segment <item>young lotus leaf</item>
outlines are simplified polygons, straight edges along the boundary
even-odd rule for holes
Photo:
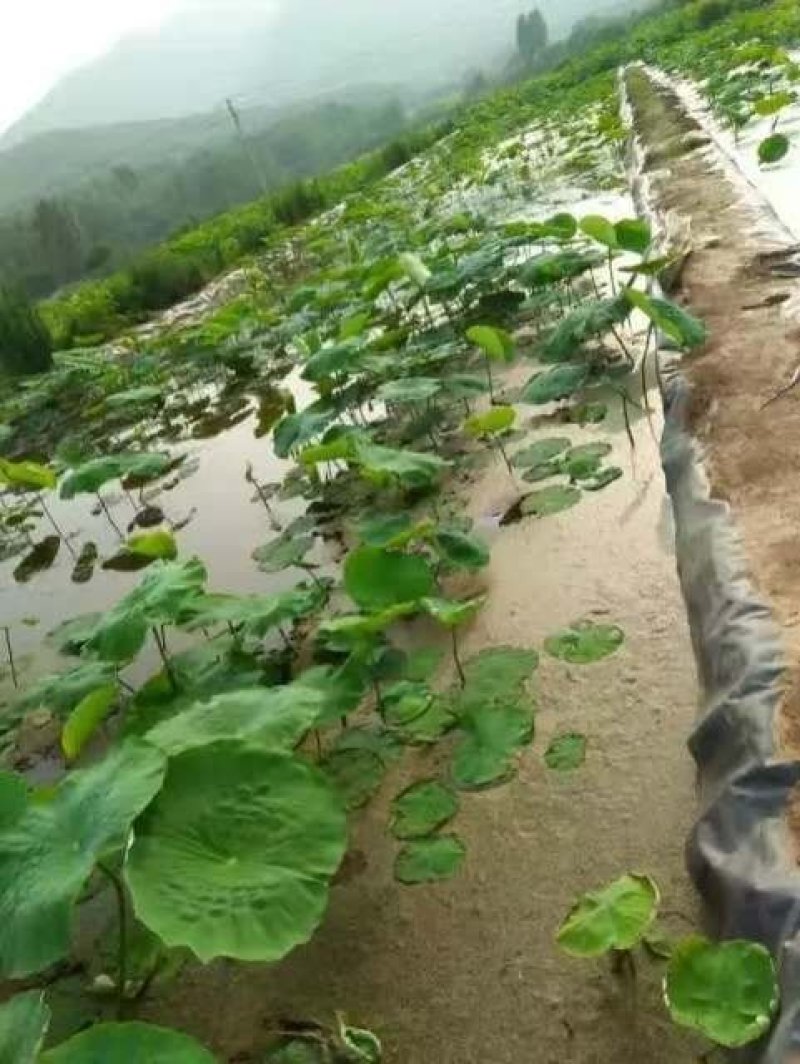
[[[598,264],[598,255],[581,253],[573,250],[566,250],[554,253],[545,253],[537,255],[525,262],[518,270],[519,282],[527,288],[540,289],[578,276]]]
[[[516,412],[512,406],[494,406],[485,413],[472,416],[465,421],[464,428],[469,435],[477,438],[493,436],[506,432],[511,428],[516,419]]]
[[[597,957],[614,950],[630,950],[636,946],[655,920],[660,899],[657,885],[649,876],[637,874],[627,874],[601,890],[583,895],[571,909],[557,933],[557,942],[569,954],[579,957]]]
[[[642,255],[646,253],[652,242],[652,236],[650,226],[646,221],[639,219],[623,219],[615,225],[616,244],[620,249]]]
[[[319,628],[319,634],[328,645],[345,649],[364,643],[372,643],[377,635],[390,627],[396,622],[417,612],[420,608],[416,602],[407,602],[391,606],[376,613],[342,615],[323,622]]]
[[[178,553],[176,540],[171,530],[167,529],[157,529],[157,530],[138,533],[130,537],[125,545],[127,551],[148,558],[166,560],[174,560]]]
[[[454,629],[470,621],[477,613],[487,600],[485,594],[465,601],[453,601],[440,598],[427,597],[422,600],[422,606],[437,622],[450,629]]]
[[[516,755],[533,740],[534,718],[532,707],[521,700],[504,704],[499,702],[471,706],[460,714],[459,727],[465,732],[456,749],[452,769],[453,780],[460,790],[475,790],[505,782],[513,775]]]
[[[582,483],[583,489],[589,491],[599,491],[619,479],[623,476],[623,470],[619,467],[611,466],[600,470],[590,479]]]
[[[588,620],[574,622],[568,629],[545,639],[544,646],[546,652],[552,656],[573,664],[586,664],[598,661],[616,652],[624,641],[624,632],[616,625],[600,625]]]
[[[585,761],[587,742],[586,737],[578,733],[565,733],[554,738],[551,742],[543,758],[548,768],[562,772],[574,770],[581,766]]]
[[[363,1029],[353,1027],[346,1024],[339,1018],[339,1034],[342,1044],[351,1055],[353,1059],[353,1064],[380,1064],[383,1060],[383,1050],[380,1042],[373,1032]]]
[[[664,299],[653,297],[632,288],[626,288],[623,293],[631,305],[644,313],[653,324],[682,346],[691,349],[704,343],[707,337],[707,331],[703,324],[676,304]]]
[[[486,567],[490,561],[490,550],[481,540],[455,529],[441,528],[433,536],[433,545],[443,561],[451,567],[476,571]]]
[[[583,458],[592,458],[601,459],[609,455],[613,449],[611,444],[602,441],[578,445],[571,448],[566,456],[567,461]]]
[[[573,507],[580,501],[581,493],[577,487],[559,485],[544,488],[530,494],[521,501],[521,511],[523,515],[533,515],[540,518],[557,514]]]
[[[334,752],[339,753],[350,751],[366,751],[378,757],[384,765],[388,767],[402,757],[403,751],[402,744],[392,732],[381,726],[375,726],[369,727],[359,726],[344,729],[339,735],[335,743]]]
[[[387,382],[380,387],[376,394],[376,399],[387,404],[423,404],[429,401],[442,390],[443,382],[430,378],[419,377],[413,378],[409,377]]]
[[[485,378],[469,374],[450,374],[441,382],[443,390],[447,396],[455,400],[467,400],[478,397],[486,393],[488,389],[488,384]]]
[[[769,1029],[778,1004],[778,987],[773,959],[765,947],[752,941],[734,940],[715,943],[699,935],[691,935],[677,944],[670,959],[664,981],[664,997],[672,1019],[679,1025],[699,1031],[718,1045],[733,1048],[755,1041]]]
[[[405,512],[397,514],[381,515],[367,518],[359,523],[357,531],[362,544],[372,547],[400,550],[418,538],[425,538],[434,527],[433,523],[428,521],[414,522],[410,514]]]
[[[790,147],[789,139],[783,133],[774,133],[761,141],[758,147],[758,154],[759,162],[763,165],[773,164],[780,161],[788,154]]]
[[[512,458],[512,465],[519,467],[534,467],[548,462],[565,451],[571,446],[571,440],[567,437],[550,437],[535,442],[522,450],[515,453]]]
[[[597,424],[605,420],[608,412],[607,404],[596,402],[585,402],[577,405],[571,408],[568,413],[570,422],[583,426],[590,424]]]
[[[66,672],[45,677],[33,684],[16,704],[16,708],[24,710],[39,708],[44,708],[59,715],[66,714],[76,707],[86,696],[116,679],[113,665],[100,662],[86,662]]]
[[[274,688],[254,688],[221,694],[207,701],[201,702],[156,726],[147,733],[146,739],[170,756],[221,739],[245,739],[260,747],[275,753],[290,753],[314,725],[324,711],[326,702],[323,691],[300,683]]]
[[[446,824],[455,816],[459,808],[459,800],[452,790],[436,780],[427,780],[413,784],[396,797],[392,804],[391,832],[397,838],[403,840],[426,837]]]
[[[553,331],[541,348],[540,357],[544,362],[565,362],[573,358],[579,353],[582,346],[589,339],[602,337],[615,326],[627,320],[631,313],[631,305],[625,294],[626,291],[614,297],[590,300],[582,304],[568,314]]]
[[[30,801],[13,822],[4,824],[0,837],[0,972],[7,977],[22,977],[42,970],[64,956],[69,948],[72,909],[96,863],[107,852],[123,845],[132,820],[146,807],[161,786],[167,761],[159,750],[136,739],[112,748],[104,759],[91,767],[68,775],[47,802]]]
[[[322,382],[331,378],[340,379],[347,377],[359,370],[365,353],[363,342],[357,339],[350,339],[322,349],[306,361],[302,374],[303,379],[314,382]]]
[[[458,707],[463,712],[494,704],[501,705],[520,700],[524,696],[525,686],[538,665],[539,659],[536,650],[501,646],[487,648],[464,664],[465,686],[458,694]]]
[[[344,586],[350,596],[362,609],[377,612],[399,604],[418,601],[431,594],[435,585],[433,572],[425,559],[416,555],[408,555],[372,547],[361,547],[349,554],[344,564]]]
[[[211,1064],[216,1064],[216,1058],[195,1040],[180,1032],[140,1022],[130,1022],[115,1024],[99,1024],[74,1036],[66,1042],[44,1053],[40,1059],[42,1064],[141,1064]]]
[[[559,464],[555,459],[529,467],[522,475],[522,479],[529,483],[538,483],[561,473],[561,468]]]
[[[466,335],[469,341],[479,347],[488,358],[496,361],[511,362],[515,356],[515,348],[513,338],[505,331],[495,327],[483,325],[477,325],[468,329]]]
[[[382,758],[370,749],[347,749],[335,750],[326,758],[321,767],[335,788],[347,810],[351,811],[363,807],[374,795],[382,783],[386,770],[386,765]]]
[[[466,856],[466,849],[462,841],[455,835],[445,835],[411,841],[402,847],[395,860],[394,875],[401,884],[412,885],[449,879],[458,872]]]
[[[559,212],[546,220],[542,223],[543,235],[548,235],[562,241],[568,241],[574,238],[578,231],[578,222],[574,215],[567,212]]]
[[[281,458],[287,458],[292,450],[308,442],[321,434],[336,416],[336,410],[332,407],[318,408],[310,407],[299,413],[286,415],[275,427],[273,434],[273,446],[276,455]]]
[[[568,455],[558,464],[559,471],[565,473],[573,482],[590,479],[600,472],[601,458],[592,454],[584,454],[576,456]]]
[[[299,565],[314,545],[314,538],[310,536],[302,536],[292,537],[284,534],[257,548],[252,552],[252,557],[257,563],[259,570],[268,573],[278,572]]]
[[[580,230],[596,242],[612,250],[618,248],[617,232],[612,222],[600,215],[588,215],[580,219],[579,226]]]
[[[128,857],[126,873],[137,917],[170,947],[188,946],[204,964],[220,955],[248,961],[274,962],[311,937],[327,907],[329,883],[346,849],[346,814],[322,772],[289,756],[271,753],[239,741],[222,741],[186,751],[171,759],[162,791],[136,824],[134,842]]]
[[[65,757],[70,761],[77,758],[110,712],[117,698],[119,689],[116,683],[109,683],[91,692],[82,699],[71,713],[62,730],[61,742]]]
[[[584,387],[588,380],[590,373],[590,367],[583,363],[570,363],[536,374],[525,386],[521,396],[521,402],[536,404],[544,404],[568,398]]]
[[[40,1059],[39,1055],[50,1020],[50,1011],[45,1002],[43,993],[33,991],[17,995],[0,1007],[0,1061],[4,1064],[36,1064]]]
[[[322,706],[315,722],[317,727],[337,722],[356,710],[363,699],[368,687],[369,678],[366,670],[360,667],[357,661],[350,659],[338,670],[328,666],[317,666],[303,672],[291,686],[297,689],[305,688],[322,695]]]
[[[14,462],[0,457],[0,484],[5,484],[11,487],[18,487],[35,491],[55,488],[57,481],[57,477],[54,471],[45,466],[29,461]]]
[[[63,499],[71,499],[80,494],[96,492],[107,483],[123,476],[130,475],[146,479],[151,479],[168,470],[172,460],[169,456],[157,454],[153,455],[132,453],[107,456],[89,460],[72,471],[61,483],[60,494]]]
[[[188,603],[181,619],[181,625],[191,631],[216,625],[226,625],[243,626],[245,636],[262,639],[267,633],[283,624],[295,622],[314,613],[324,604],[325,592],[314,584],[309,587],[298,587],[273,595],[260,595],[240,596],[224,594],[201,594]]]
[[[427,488],[436,482],[450,463],[435,456],[413,451],[395,449],[362,441],[358,441],[355,448],[355,458],[368,478],[379,484],[390,483],[396,480],[406,488]]]

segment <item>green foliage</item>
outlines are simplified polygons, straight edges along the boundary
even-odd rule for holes
[[[0,1006],[0,1060],[5,1064],[38,1064],[39,1054],[49,1022],[50,1014],[42,993],[32,991],[18,995]]]
[[[567,630],[546,639],[544,644],[547,654],[573,664],[586,664],[598,661],[616,652],[624,641],[624,633],[619,627],[612,625],[600,625],[588,620],[574,622]]]
[[[484,413],[473,415],[465,421],[464,426],[467,433],[475,438],[490,437],[496,436],[508,431],[514,424],[516,420],[516,412],[512,406],[494,406]]]
[[[460,839],[454,835],[445,835],[411,841],[400,850],[395,861],[394,874],[398,882],[409,885],[441,881],[451,878],[458,872],[466,856],[466,849]]]
[[[392,804],[392,815],[391,832],[397,838],[403,840],[425,837],[440,829],[456,815],[460,803],[454,792],[437,780],[428,780],[413,784],[396,797]]]
[[[193,1039],[183,1033],[140,1022],[129,1022],[116,1024],[100,1024],[76,1035],[59,1046],[44,1053],[41,1058],[41,1064],[132,1064],[140,1061],[149,1064],[215,1064],[214,1056]]]
[[[636,874],[627,874],[601,890],[585,894],[575,903],[557,933],[558,944],[569,954],[580,957],[596,957],[614,950],[631,950],[639,943],[655,919],[660,899],[658,889],[654,881],[647,876]]]
[[[587,741],[585,736],[578,733],[565,733],[555,737],[549,745],[544,757],[547,767],[560,772],[565,772],[573,770],[581,766],[584,762],[586,754]]]
[[[758,147],[758,155],[760,163],[763,165],[773,164],[783,159],[789,153],[790,145],[788,138],[783,133],[774,133],[761,141]]]
[[[344,580],[345,588],[352,599],[363,609],[375,612],[403,603],[418,602],[434,590],[433,572],[424,558],[371,547],[361,547],[349,554],[344,564]]]
[[[486,357],[499,362],[511,362],[515,355],[515,348],[513,338],[504,330],[495,327],[479,325],[468,329],[466,335],[468,339],[482,350]]]
[[[51,336],[42,316],[37,309],[22,292],[0,285],[0,370],[13,375],[34,374],[46,372],[52,368],[52,358],[53,344]]]
[[[118,695],[117,683],[110,683],[100,687],[86,695],[71,712],[62,731],[61,741],[64,754],[68,761],[77,758],[110,712]]]
[[[520,505],[522,515],[541,518],[557,514],[572,508],[580,502],[581,494],[580,490],[572,486],[554,485],[531,493],[523,498]]]

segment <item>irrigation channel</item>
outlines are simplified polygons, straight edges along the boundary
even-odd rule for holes
[[[116,355],[106,355],[92,446],[112,457],[145,451],[163,458],[147,471],[109,466],[106,480],[71,449],[44,454],[40,423],[20,404],[25,446],[12,456],[52,470],[59,487],[7,491],[0,610],[11,657],[3,677],[5,761],[34,784],[63,779],[66,720],[70,772],[114,755],[122,735],[167,751],[171,759],[165,792],[131,811],[125,869],[137,947],[128,959],[121,1014],[186,1032],[229,1064],[324,1060],[303,1038],[341,1013],[379,1036],[389,1064],[690,1064],[709,1044],[671,1022],[662,1002],[663,961],[655,938],[632,983],[611,975],[607,963],[565,956],[554,935],[578,896],[630,872],[648,874],[661,888],[661,931],[677,939],[703,924],[683,850],[698,813],[694,766],[686,747],[701,695],[677,569],[673,514],[661,467],[661,397],[652,355],[654,335],[685,351],[740,325],[742,301],[765,308],[775,279],[706,274],[700,262],[729,260],[727,225],[737,226],[736,189],[708,176],[708,150],[685,146],[686,127],[640,70],[627,85],[640,145],[681,142],[670,193],[652,179],[648,206],[708,220],[705,243],[684,271],[684,293],[696,318],[652,295],[645,263],[660,254],[627,189],[618,139],[602,140],[598,120],[617,111],[611,99],[483,150],[469,175],[451,182],[446,144],[386,182],[380,203],[354,204],[308,227],[309,258],[280,294],[287,325],[258,310],[258,288],[206,320],[148,342],[151,379],[116,373]],[[46,971],[51,1045],[114,1011],[118,934],[115,899],[90,864],[68,903],[72,941],[34,946],[10,928],[17,904],[35,930],[36,908],[0,878],[0,959],[7,998]],[[288,896],[257,896],[258,859],[235,850],[250,808],[220,827],[214,802],[228,810],[227,779],[235,793],[237,757],[314,767],[316,785],[349,806],[348,839],[325,870],[304,868]],[[709,442],[714,485],[730,498],[764,589],[791,625],[792,536],[798,499],[773,500],[774,542],[762,560],[764,494],[749,493],[754,479],[778,491],[793,405],[776,406],[767,461],[764,417],[744,421],[714,349],[689,370],[700,402],[724,393],[733,412],[692,423]],[[270,722],[245,719],[250,701],[220,703],[216,718],[196,707],[290,684],[303,699],[356,662],[363,685],[340,713],[335,699],[273,736]],[[436,779],[451,806],[420,840],[398,839],[396,797],[414,783]],[[208,819],[171,826],[185,867],[167,871],[158,817],[178,818],[185,782]],[[71,667],[103,670],[102,685],[114,689],[89,728],[83,699],[93,686],[46,679]],[[173,589],[136,600],[136,588],[185,566],[202,557],[209,596],[186,568],[177,610]],[[779,387],[791,360],[765,341],[751,395]],[[737,388],[755,335],[783,326],[755,309],[750,333],[737,332]],[[383,570],[399,558],[422,592],[400,596]],[[433,221],[414,212],[417,190],[440,190]],[[136,525],[160,528],[165,551],[128,539]],[[314,913],[298,912],[297,893],[323,880]],[[131,642],[124,595],[145,630]],[[89,541],[98,555],[76,576],[76,561]],[[82,359],[65,355],[61,373],[84,373]],[[350,227],[344,254],[334,228]],[[252,753],[265,733],[276,747]],[[343,298],[356,277],[361,299]],[[416,225],[413,254],[401,242]],[[91,617],[65,636],[65,622]],[[235,878],[239,859],[254,878]],[[65,642],[83,656],[64,659]]]

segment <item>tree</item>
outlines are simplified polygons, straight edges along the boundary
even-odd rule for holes
[[[0,286],[0,368],[11,374],[18,375],[46,372],[52,368],[52,356],[53,342],[48,329],[36,306],[21,291]]]
[[[80,230],[74,213],[69,206],[54,199],[42,199],[37,202],[33,214],[33,226],[36,232],[46,261],[50,270],[61,284],[79,277],[83,271],[84,258],[83,243]]]
[[[548,28],[544,18],[539,9],[535,8],[527,14],[521,14],[517,21],[517,47],[522,58],[528,64],[547,46],[549,38]]]

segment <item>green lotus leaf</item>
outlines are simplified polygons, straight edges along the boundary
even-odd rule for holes
[[[587,620],[574,622],[568,629],[545,639],[544,645],[546,652],[552,656],[573,664],[585,664],[595,662],[612,654],[618,650],[624,641],[624,632],[616,625],[599,625]]]
[[[181,625],[190,631],[218,625],[243,626],[246,635],[256,638],[263,638],[267,633],[283,624],[291,623],[316,612],[324,603],[325,595],[321,588],[315,585],[310,587],[298,587],[273,595],[257,595],[241,596],[222,594],[200,594],[189,603],[181,619]]]
[[[471,620],[486,602],[486,595],[481,595],[468,600],[459,601],[428,597],[422,600],[421,605],[437,622],[450,629],[454,629]]]
[[[281,458],[287,458],[292,450],[308,442],[321,434],[336,416],[335,408],[319,407],[315,405],[301,412],[287,415],[276,425],[273,434],[273,447],[276,455]]]
[[[364,750],[378,757],[387,767],[396,761],[403,755],[403,745],[391,731],[379,725],[349,727],[342,730],[337,738],[334,748],[334,752],[338,753],[355,750],[360,751]]]
[[[612,451],[612,445],[603,441],[599,441],[571,447],[566,457],[567,461],[583,458],[592,458],[601,459],[609,455]]]
[[[664,997],[672,1019],[679,1025],[699,1031],[718,1045],[733,1048],[745,1045],[761,1037],[769,1028],[778,1005],[778,987],[773,959],[767,949],[754,941],[732,940],[716,943],[698,935],[692,935],[678,943],[672,953],[664,980]]]
[[[625,875],[601,890],[584,894],[571,909],[557,933],[557,942],[569,954],[581,957],[596,957],[614,950],[630,950],[636,946],[655,920],[660,899],[658,887],[649,876],[631,873]]]
[[[86,662],[66,672],[45,677],[33,684],[16,704],[16,708],[22,710],[37,708],[45,708],[58,715],[69,713],[91,692],[110,683],[115,677],[115,670],[112,665],[101,662]]]
[[[542,481],[558,475],[562,472],[561,468],[557,460],[553,460],[536,465],[530,467],[523,473],[522,478],[526,483],[539,483]]]
[[[496,702],[478,706],[471,706],[460,714],[459,726],[464,733],[455,751],[452,769],[453,780],[460,789],[473,790],[504,782],[514,774],[516,755],[532,741],[534,732],[534,716],[532,707],[524,701],[504,703]]]
[[[623,219],[614,226],[617,245],[620,249],[642,255],[646,253],[652,242],[652,235],[650,225],[643,219]]]
[[[617,232],[612,222],[600,215],[587,215],[579,220],[579,229],[593,240],[610,249],[616,249],[618,245]]]
[[[383,1060],[383,1050],[380,1042],[373,1032],[347,1025],[340,1018],[339,1025],[339,1034],[342,1044],[353,1059],[353,1064],[380,1064]]]
[[[491,326],[477,325],[467,329],[466,336],[469,341],[479,347],[488,358],[498,361],[511,362],[515,356],[515,347],[513,339],[507,331]]]
[[[593,478],[600,471],[601,459],[595,455],[586,454],[575,456],[567,455],[559,464],[559,471],[568,475],[571,481],[586,480]]]
[[[387,766],[379,755],[368,749],[349,748],[333,751],[324,761],[321,767],[339,795],[347,810],[351,811],[363,807],[373,796],[383,781]]]
[[[138,533],[130,537],[125,545],[127,551],[147,558],[167,560],[172,560],[176,558],[178,553],[176,540],[171,530],[167,529],[157,529],[157,530]]]
[[[140,1022],[114,1024],[98,1024],[41,1055],[41,1064],[216,1064],[216,1058],[195,1040],[180,1032]]]
[[[314,538],[310,536],[303,536],[291,537],[284,534],[257,548],[253,551],[252,556],[257,563],[260,570],[267,573],[274,573],[300,564],[314,545]]]
[[[12,487],[18,487],[35,491],[55,488],[57,481],[57,476],[55,472],[47,467],[31,461],[24,461],[16,462],[0,457],[0,482]]]
[[[597,253],[588,254],[569,249],[557,252],[548,252],[536,255],[523,264],[518,271],[519,282],[525,287],[531,289],[541,289],[559,282],[580,276],[598,263]]]
[[[482,414],[477,414],[470,417],[464,422],[464,429],[471,436],[475,438],[489,437],[504,433],[512,427],[516,420],[516,412],[512,406],[495,406]]]
[[[614,466],[610,466],[600,470],[590,479],[582,483],[582,488],[587,491],[599,491],[619,479],[623,476],[623,471],[620,467]]]
[[[363,609],[376,612],[404,603],[417,601],[432,593],[435,585],[433,572],[425,559],[416,555],[409,555],[372,547],[361,547],[350,553],[344,563],[344,586],[349,596]]]
[[[435,647],[424,647],[407,654],[403,670],[403,679],[414,682],[423,682],[429,680],[436,672],[444,657],[444,649]]]
[[[144,385],[139,387],[117,392],[106,396],[105,404],[108,409],[124,409],[132,406],[148,404],[161,399],[164,393],[161,388],[151,385]]]
[[[573,507],[580,501],[581,493],[578,488],[571,486],[554,485],[534,492],[524,497],[521,503],[521,512],[525,515],[532,515],[540,518],[557,514]]]
[[[559,212],[547,219],[542,223],[543,235],[549,235],[563,241],[568,241],[574,238],[578,230],[578,222],[574,215],[567,212]]]
[[[170,947],[187,946],[205,963],[220,955],[248,961],[276,961],[312,936],[327,907],[329,883],[347,848],[345,814],[333,789],[320,770],[288,756],[268,752],[239,741],[224,741],[185,751],[170,760],[165,783],[159,795],[136,824],[126,872],[137,917]]]
[[[60,494],[63,499],[70,499],[80,494],[96,492],[108,482],[129,475],[138,477],[148,480],[160,475],[168,469],[173,460],[168,456],[160,454],[128,453],[92,459],[84,463],[67,475],[61,483]]]
[[[392,803],[391,833],[398,839],[405,840],[429,836],[450,821],[459,810],[459,800],[452,790],[437,780],[428,780],[414,783],[395,798]]]
[[[268,1052],[264,1060],[264,1064],[326,1064],[323,1054],[327,1054],[327,1048],[316,1041],[305,1040],[297,1038],[287,1041],[283,1040],[281,1044]]]
[[[80,654],[83,647],[95,630],[102,614],[98,612],[84,615],[65,621],[47,633],[45,640],[46,644],[54,648],[61,653],[76,656]]]
[[[503,705],[521,700],[525,695],[525,686],[538,665],[539,659],[536,650],[501,646],[487,648],[464,664],[465,686],[457,693],[456,706],[462,713],[494,704]]]
[[[602,337],[614,327],[626,321],[631,313],[631,305],[623,292],[613,297],[599,298],[585,301],[565,316],[551,333],[541,348],[539,354],[542,361],[560,363],[567,362],[579,354],[583,344],[590,339]]]
[[[763,165],[773,164],[780,161],[788,154],[790,147],[789,139],[783,133],[774,133],[761,141],[758,147],[758,154],[759,162]]]
[[[376,399],[387,404],[423,404],[428,402],[442,390],[442,382],[436,379],[420,377],[413,378],[409,377],[387,382],[380,387],[376,394]]]
[[[571,771],[581,766],[585,761],[587,742],[586,737],[578,733],[565,733],[554,737],[543,757],[548,768],[558,771]]]
[[[363,344],[358,338],[341,341],[331,346],[322,348],[308,359],[303,367],[302,376],[306,381],[321,382],[331,378],[337,378],[342,379],[359,370],[365,351]]]
[[[386,447],[364,441],[358,441],[355,448],[355,459],[360,465],[365,475],[379,484],[397,481],[407,488],[426,488],[435,483],[451,463],[432,455]]]
[[[555,367],[547,371],[536,374],[524,387],[521,397],[522,402],[534,404],[544,404],[568,398],[583,388],[589,378],[590,370],[588,365],[583,363],[572,363]]]
[[[340,646],[345,650],[356,644],[373,641],[376,635],[384,631],[396,622],[417,612],[420,608],[416,602],[408,602],[395,605],[376,613],[342,615],[323,622],[319,628],[320,637],[332,647]]]
[[[418,255],[407,251],[399,256],[399,264],[406,276],[416,285],[421,288],[425,285],[431,276],[431,272]]]
[[[110,683],[100,687],[86,695],[72,711],[63,728],[61,738],[62,749],[67,760],[73,760],[77,758],[110,712],[117,698],[119,691],[117,683]]]
[[[535,467],[547,462],[561,454],[571,446],[571,440],[567,437],[550,437],[537,441],[525,448],[515,453],[512,458],[512,464],[517,467]]]
[[[455,568],[477,571],[487,566],[490,561],[490,550],[481,540],[455,529],[445,528],[439,528],[434,534],[432,539],[433,545],[440,555],[443,561]]]
[[[0,771],[0,830],[15,823],[24,812],[28,802],[28,788],[24,777],[11,772]]]
[[[403,727],[423,715],[433,700],[434,694],[426,682],[402,680],[386,688],[383,693],[382,715],[386,723],[391,727]]]
[[[292,686],[306,688],[321,695],[323,703],[316,721],[318,727],[340,721],[358,708],[368,688],[369,680],[367,671],[348,661],[339,670],[329,666],[319,666],[306,670],[294,682]]]
[[[365,518],[358,526],[358,535],[362,543],[367,546],[396,550],[400,550],[415,540],[426,539],[435,527],[431,520],[414,521],[408,513],[399,513]]]
[[[248,739],[255,745],[276,753],[290,753],[314,725],[324,710],[326,704],[324,692],[301,683],[273,688],[252,688],[223,694],[199,703],[158,725],[147,733],[146,739],[170,756],[191,748],[222,739]]]
[[[443,835],[408,842],[398,853],[394,868],[394,876],[401,884],[412,885],[449,879],[458,872],[466,856],[466,849],[462,841],[455,835]]]
[[[70,946],[71,911],[98,858],[123,844],[131,823],[160,789],[167,761],[159,750],[136,739],[112,748],[104,759],[91,767],[69,774],[46,803],[29,802],[14,823],[6,824],[0,834],[0,972],[7,977],[21,977],[42,970],[65,955]]]
[[[471,374],[451,374],[442,380],[443,389],[446,395],[453,399],[467,400],[481,396],[488,391],[488,384],[485,378]]]
[[[299,462],[304,466],[309,467],[321,463],[353,460],[355,448],[355,435],[362,435],[357,429],[352,432],[340,432],[333,438],[319,444],[307,446],[297,456]]]
[[[583,426],[590,424],[596,424],[605,420],[608,410],[607,404],[600,402],[585,402],[577,405],[571,408],[568,413],[570,422]]]
[[[36,1064],[50,1021],[50,1011],[41,992],[34,991],[17,995],[0,1007],[0,1063],[5,1064]]]
[[[639,310],[657,327],[682,346],[690,349],[702,345],[707,338],[707,331],[703,323],[676,304],[668,300],[650,296],[628,286],[623,293],[631,306]]]

